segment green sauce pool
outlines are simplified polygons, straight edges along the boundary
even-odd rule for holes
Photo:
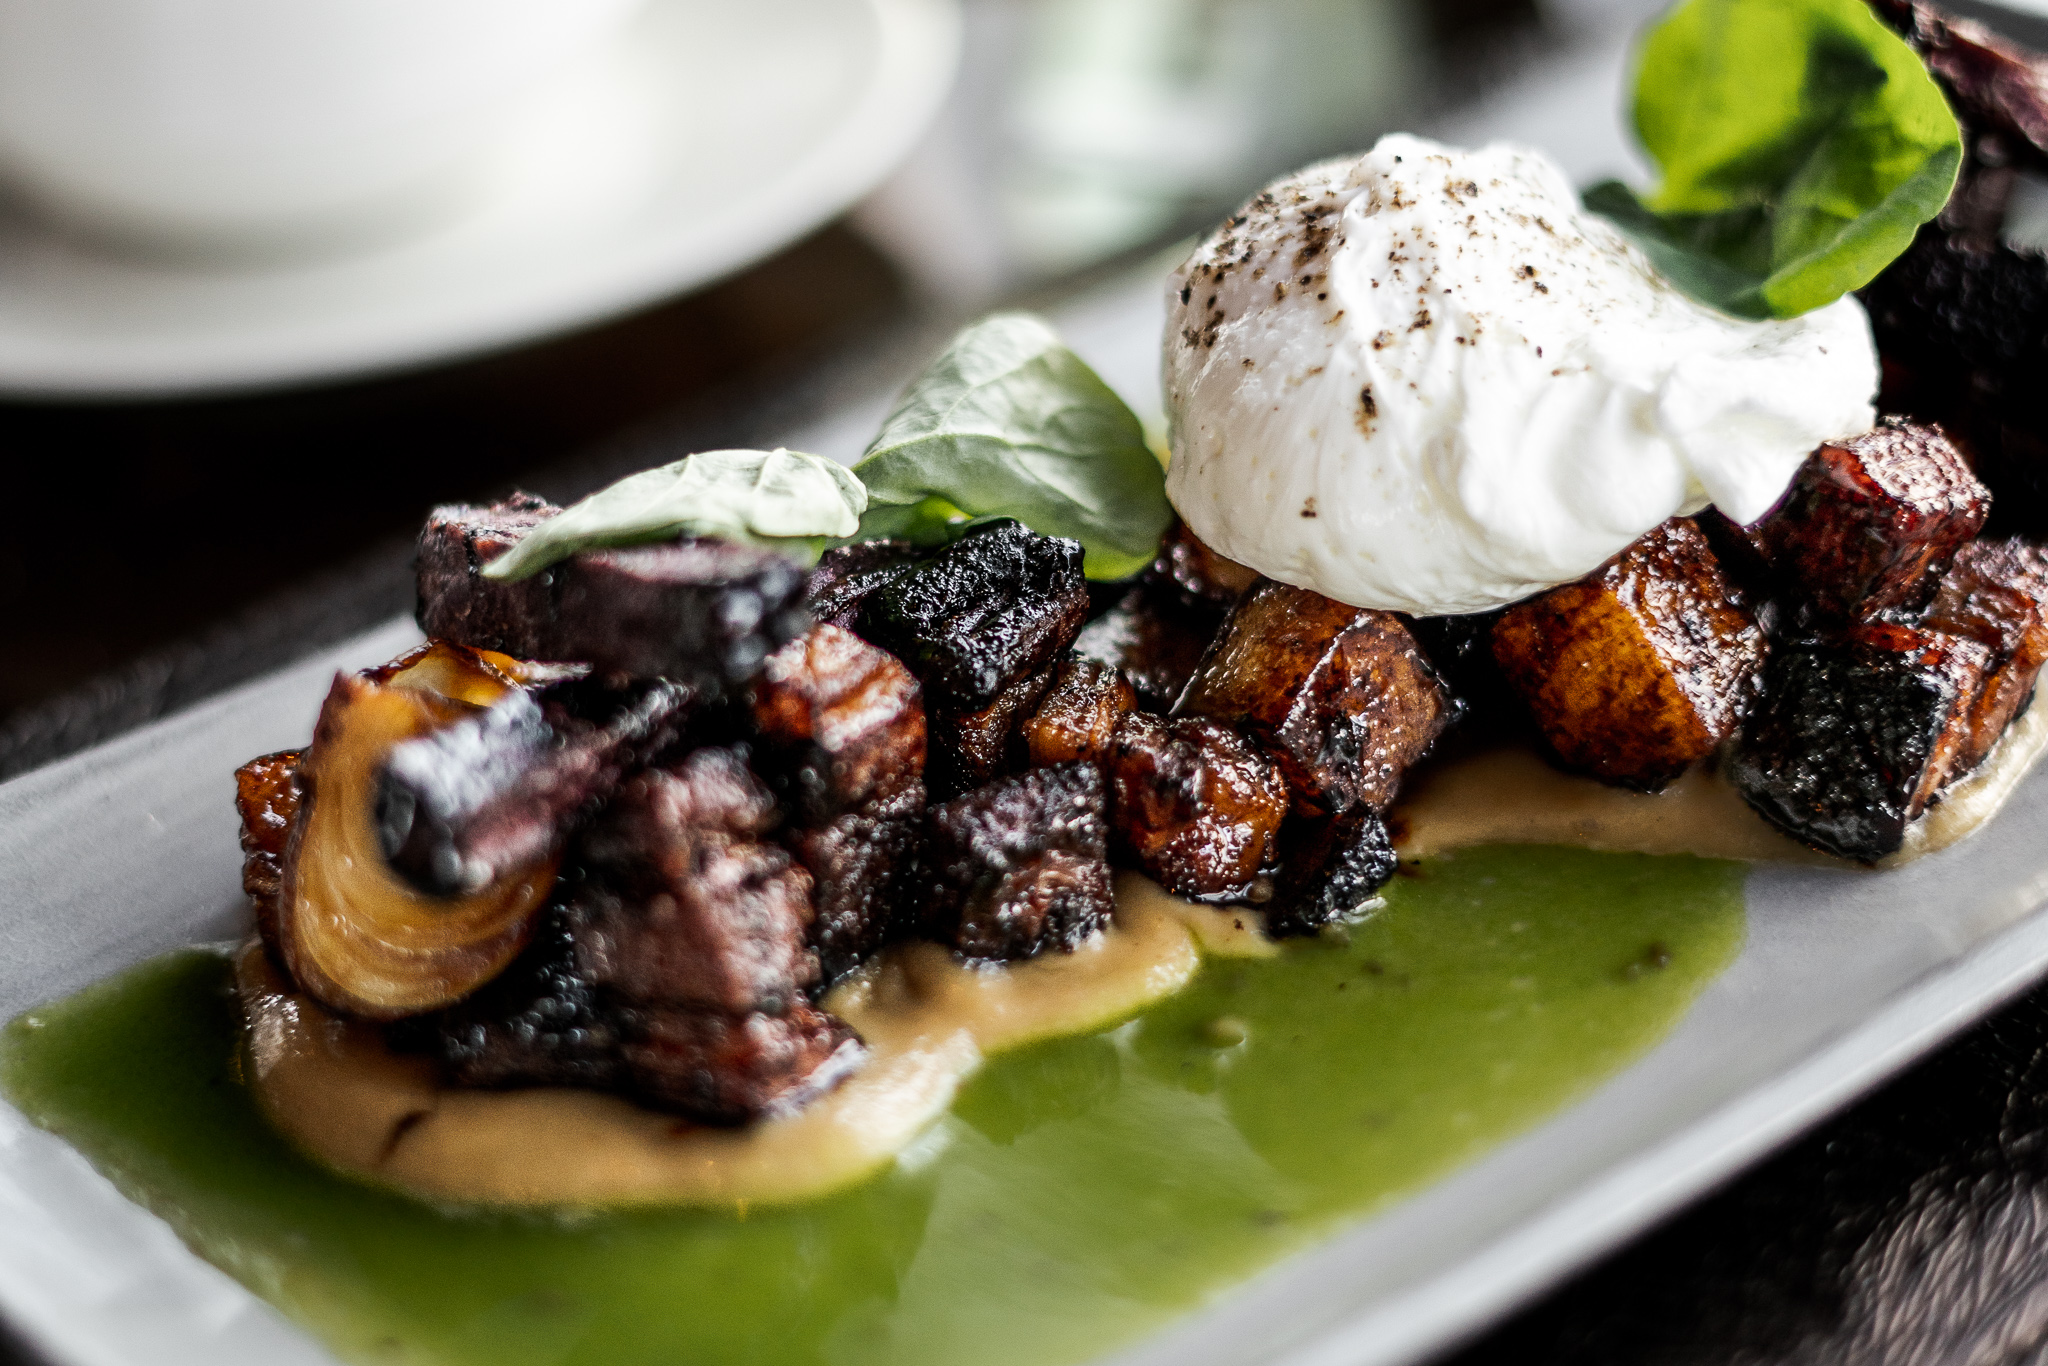
[[[1114,1029],[999,1056],[965,1086],[949,1114],[883,1175],[842,1194],[799,1207],[540,1216],[444,1212],[331,1175],[271,1133],[235,1077],[236,1022],[224,956],[180,951],[16,1020],[0,1036],[0,1087],[30,1118],[67,1138],[133,1198],[165,1217],[191,1246],[353,1361],[461,1366],[941,1366],[1058,1366],[1120,1347],[1332,1229],[1428,1183],[1588,1091],[1653,1046],[1740,949],[1744,867],[1720,861],[1498,846],[1432,859],[1386,888],[1384,908],[1344,936],[1297,943],[1272,960],[1210,959],[1187,990]]]

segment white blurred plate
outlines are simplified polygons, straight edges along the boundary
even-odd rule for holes
[[[312,262],[211,264],[125,257],[62,234],[22,213],[0,219],[0,394],[31,397],[150,397],[242,390],[398,369],[503,346],[599,320],[719,277],[771,253],[854,203],[895,165],[936,113],[957,62],[959,18],[954,0],[655,0],[620,42],[540,104],[478,174],[485,184],[467,215],[422,236],[355,256]]]

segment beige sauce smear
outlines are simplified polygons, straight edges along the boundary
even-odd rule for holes
[[[990,1054],[1040,1039],[1103,1027],[1177,991],[1195,972],[1200,956],[1276,953],[1249,915],[1192,906],[1129,873],[1119,877],[1116,925],[1075,952],[999,967],[967,967],[934,944],[912,944],[893,949],[833,992],[824,1005],[857,1028],[871,1050],[860,1070],[834,1093],[797,1114],[736,1131],[699,1127],[596,1092],[556,1089],[493,1092],[443,1088],[426,1061],[389,1052],[376,1028],[330,1015],[280,979],[257,944],[245,948],[236,964],[248,1028],[250,1074],[267,1115],[295,1143],[333,1168],[431,1200],[486,1205],[766,1204],[799,1201],[851,1184],[889,1162],[949,1104],[960,1083]]]

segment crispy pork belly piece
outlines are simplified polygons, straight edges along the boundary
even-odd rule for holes
[[[1172,708],[1196,670],[1216,631],[1214,618],[1198,623],[1162,605],[1152,587],[1132,589],[1118,604],[1085,626],[1074,642],[1075,655],[1121,669],[1136,690],[1138,706],[1163,714]]]
[[[1247,730],[1277,762],[1303,811],[1336,812],[1361,804],[1381,811],[1391,804],[1404,771],[1423,756],[1452,718],[1455,704],[1406,626],[1394,614],[1349,607],[1304,589],[1264,580],[1239,601],[1177,706],[1175,714],[1208,718]]]
[[[1255,570],[1222,556],[1206,545],[1184,523],[1177,520],[1164,539],[1159,557],[1145,574],[1146,585],[1161,599],[1168,599],[1218,622],[1245,592],[1255,585],[1261,577]]]
[[[707,1124],[734,1125],[793,1112],[836,1086],[854,1071],[866,1052],[857,1034],[843,1021],[802,1001],[779,1013],[756,1012],[729,1016],[697,1011],[657,1009],[638,1012],[621,1050],[634,1096],[651,1107],[682,1113]]]
[[[1706,756],[1735,731],[1752,700],[1766,650],[1765,636],[1694,526],[1685,519],[1671,519],[1586,578],[1508,609],[1492,633],[1495,658],[1562,762],[1611,783],[1654,791]]]
[[[970,712],[989,707],[1002,691],[1043,668],[1070,645],[1087,617],[1089,601],[1079,542],[1042,536],[1011,521],[976,530],[870,594],[859,609],[859,633],[904,660],[925,686],[929,704]]]
[[[806,942],[812,913],[810,875],[767,836],[779,818],[773,796],[736,750],[705,747],[671,768],[648,770],[628,782],[579,844],[587,881],[574,900],[581,968],[591,981],[626,1001],[699,1008],[732,1014],[785,1009],[819,978],[818,962]]]
[[[1018,728],[1018,742],[1028,767],[1042,767],[1079,761],[1105,762],[1117,725],[1137,707],[1136,692],[1119,668],[1089,659],[1069,658],[1055,666],[1050,687],[1035,710]]]
[[[1048,950],[1071,950],[1109,923],[1115,903],[1106,852],[1107,834],[1103,774],[1095,765],[1084,763],[1040,769],[1000,780],[928,810],[922,861],[922,932],[970,959],[1023,959]]]
[[[853,630],[863,601],[879,587],[912,568],[920,554],[909,542],[894,540],[874,540],[826,549],[807,579],[805,594],[806,606],[816,620]]]
[[[1200,717],[1165,720],[1145,712],[1132,712],[1117,727],[1107,760],[1112,826],[1118,842],[1150,876],[1178,895],[1215,900],[1243,899],[1275,861],[1278,832],[1290,805],[1287,786],[1274,764],[1239,733]]]
[[[641,677],[668,677],[710,695],[749,679],[769,653],[808,628],[810,618],[801,606],[806,574],[794,561],[769,551],[711,539],[583,553],[518,583],[503,583],[481,577],[481,568],[516,543],[533,525],[560,510],[530,495],[520,494],[490,507],[451,505],[434,509],[421,533],[416,554],[419,626],[430,636],[526,659],[584,662],[602,672]]]
[[[1991,660],[1968,717],[1968,732],[1957,753],[1953,770],[1957,777],[1980,764],[2031,697],[2044,661],[2048,661],[2048,550],[2021,538],[1974,541],[1958,552],[1921,624],[1932,630],[1976,641],[1991,651]]]
[[[1020,724],[1033,713],[1053,683],[1053,672],[1048,669],[1027,676],[1001,690],[987,706],[972,711],[939,704],[930,717],[931,734],[927,785],[934,800],[946,800],[988,783],[1022,765],[1015,762],[1014,743]]]
[[[896,936],[904,905],[913,898],[913,872],[920,846],[924,805],[921,791],[898,801],[896,814],[848,813],[815,827],[798,827],[785,831],[781,840],[812,877],[814,914],[807,940],[819,960],[820,976],[812,994],[820,995]]]
[[[515,869],[554,857],[571,834],[605,804],[625,777],[680,741],[697,700],[691,689],[665,680],[639,680],[615,686],[593,678],[550,686],[536,695],[516,690],[471,718],[394,747],[380,780],[376,811],[382,849],[396,871],[429,895],[450,896],[473,892]]]
[[[900,661],[845,629],[824,623],[770,655],[751,690],[752,717],[761,742],[760,761],[781,792],[795,821],[814,826],[847,812],[888,804],[922,782],[926,762],[927,726],[920,685]]]
[[[1977,641],[1890,622],[1871,622],[1835,640],[1782,643],[1772,652],[1762,702],[1748,720],[1728,760],[1727,774],[1753,809],[1797,839],[1842,857],[1872,862],[1899,849],[1908,826],[1952,776],[1970,735],[1972,706],[1991,660],[1991,650]]]
[[[1918,608],[1955,552],[1983,527],[1991,498],[1940,429],[1891,418],[1864,435],[1822,445],[1804,462],[1781,504],[1759,525],[1763,548],[1781,581],[1823,623],[1852,623],[1891,608]]]
[[[240,821],[240,842],[244,853],[243,888],[251,901],[260,933],[266,944],[277,944],[276,924],[288,835],[300,808],[302,793],[299,778],[302,753],[294,749],[263,755],[244,764],[235,771],[236,805]]]
[[[1346,916],[1375,895],[1393,876],[1399,863],[1386,824],[1378,814],[1362,806],[1340,815],[1310,818],[1294,817],[1282,829],[1280,839],[1281,864],[1272,899],[1264,908],[1268,932],[1277,937],[1305,935]]]

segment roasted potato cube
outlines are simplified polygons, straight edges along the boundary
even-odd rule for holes
[[[1003,689],[988,706],[970,712],[943,706],[934,709],[930,722],[932,732],[928,787],[933,799],[946,800],[982,786],[1017,768],[1014,740],[1020,723],[1033,712],[1054,682],[1051,669],[1027,676]]]
[[[825,551],[807,579],[805,594],[806,607],[818,621],[853,631],[862,604],[876,589],[913,568],[920,554],[908,541],[878,540],[834,547]]]
[[[751,688],[752,714],[762,742],[760,760],[799,823],[817,825],[844,813],[887,804],[923,781],[928,730],[919,685],[899,660],[844,629],[823,623],[770,656]]]
[[[1139,707],[1164,714],[1172,708],[1193,675],[1216,632],[1213,624],[1198,626],[1185,614],[1162,609],[1151,589],[1142,587],[1130,591],[1117,605],[1085,626],[1075,641],[1074,651],[1079,657],[1121,669],[1136,691]]]
[[[973,712],[990,706],[1002,691],[1043,668],[1072,643],[1088,614],[1088,595],[1079,542],[1042,536],[1014,522],[1000,522],[975,531],[868,595],[857,618],[860,634],[901,658],[924,684],[929,705]]]
[[[1983,684],[1971,705],[1967,732],[1954,761],[1953,776],[1962,776],[1982,762],[2032,695],[2043,664],[2048,658],[2048,550],[2020,538],[1972,542],[1959,550],[1922,622],[1927,628],[1982,643],[1992,654]]]
[[[972,960],[1026,959],[1048,949],[1071,950],[1108,924],[1115,904],[1106,853],[1107,829],[1102,771],[1094,765],[1084,763],[1039,769],[995,782],[928,810],[922,861],[922,931]]]
[[[814,914],[807,940],[819,959],[820,975],[812,994],[825,991],[884,945],[898,928],[899,908],[912,894],[911,878],[918,850],[924,804],[920,792],[914,802],[904,801],[905,814],[888,816],[854,813],[842,815],[818,827],[788,829],[782,840],[812,877]]]
[[[1854,622],[1893,607],[1915,608],[1925,602],[1934,575],[1983,527],[1991,497],[1941,430],[1890,418],[1870,433],[1819,447],[1799,470],[1783,502],[1758,527],[1767,557],[1790,591],[1823,623]]]
[[[1289,807],[1288,788],[1273,763],[1242,736],[1214,722],[1196,717],[1167,721],[1145,712],[1132,712],[1118,725],[1108,759],[1112,825],[1118,842],[1151,877],[1179,895],[1216,900],[1243,899],[1275,861],[1277,834]]]
[[[1874,861],[1899,849],[1908,826],[1952,775],[1970,732],[1970,711],[1992,657],[1990,649],[1977,641],[1888,622],[1872,622],[1838,639],[1783,643],[1774,650],[1766,674],[1763,700],[1748,720],[1728,761],[1727,773],[1747,802],[1770,822],[1810,845],[1846,858]]]
[[[811,620],[801,605],[806,575],[796,562],[772,551],[710,539],[583,553],[523,581],[507,583],[481,577],[480,570],[558,509],[531,495],[520,494],[490,507],[451,505],[434,509],[422,531],[417,545],[418,623],[429,636],[522,659],[586,662],[601,672],[672,679],[710,695],[749,679],[769,653],[808,628]]]
[[[624,785],[603,817],[581,839],[581,854],[588,878],[573,900],[582,974],[614,996],[638,1003],[685,1006],[733,1014],[783,1010],[819,979],[819,964],[806,939],[813,916],[810,875],[767,837],[779,817],[772,795],[735,750],[705,747],[671,768],[649,770]]]
[[[1339,815],[1290,819],[1282,829],[1280,839],[1281,865],[1272,900],[1265,907],[1267,930],[1277,938],[1308,934],[1351,913],[1377,893],[1394,875],[1398,862],[1385,821],[1369,808],[1359,807]]]
[[[1583,580],[1550,591],[1506,611],[1492,634],[1495,658],[1562,762],[1611,783],[1655,791],[1711,752],[1735,730],[1752,699],[1766,649],[1765,636],[1713,557],[1702,534],[1685,519],[1673,518]]]
[[[1310,591],[1265,580],[1241,598],[1176,707],[1176,715],[1204,717],[1246,730],[1277,762],[1303,811],[1334,813],[1360,804],[1382,811],[1393,801],[1402,773],[1425,754],[1452,717],[1454,702],[1405,625],[1394,614],[1349,607]]]
[[[1137,706],[1135,691],[1119,669],[1097,661],[1075,658],[1062,661],[1055,667],[1050,688],[1034,712],[1019,726],[1018,737],[1027,766],[1042,767],[1078,761],[1103,762],[1107,757],[1117,725]]]

